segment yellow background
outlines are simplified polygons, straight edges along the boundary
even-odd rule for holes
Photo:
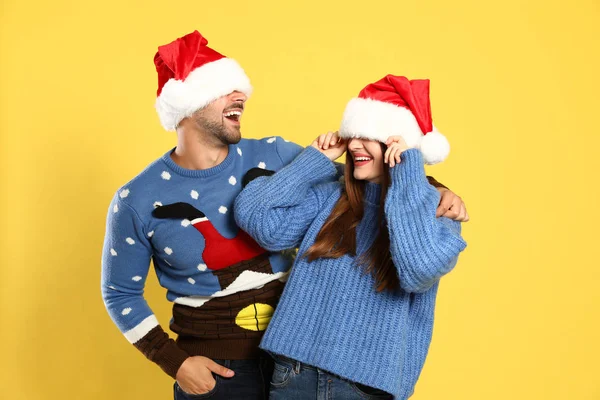
[[[157,47],[197,28],[207,37],[211,46],[241,62],[256,88],[243,119],[244,137],[283,136],[306,146],[320,132],[338,128],[344,106],[364,85],[390,73],[432,80],[432,107],[436,124],[454,146],[448,161],[427,170],[463,197],[473,220],[463,227],[469,245],[456,270],[443,280],[439,296],[433,344],[413,400],[600,399],[600,265],[597,254],[600,223],[598,177],[600,4],[597,0],[557,1],[300,1],[45,1],[3,0],[0,6],[0,231],[0,319],[1,399],[172,399],[171,379],[129,344],[109,319],[100,297],[100,260],[106,212],[113,192],[176,143],[174,134],[162,131],[153,107],[157,81],[152,60]],[[163,291],[151,276],[146,297],[166,327],[171,313]]]

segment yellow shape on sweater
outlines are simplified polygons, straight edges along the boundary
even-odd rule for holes
[[[268,304],[258,303],[254,303],[244,308],[237,314],[235,322],[237,325],[244,329],[255,331],[264,331],[268,325],[274,312],[274,308]]]

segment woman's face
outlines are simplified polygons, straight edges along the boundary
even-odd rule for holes
[[[377,184],[381,183],[384,171],[383,162],[383,154],[380,141],[352,138],[348,144],[348,156],[352,157],[352,159],[354,166],[354,178],[358,180],[365,180]]]

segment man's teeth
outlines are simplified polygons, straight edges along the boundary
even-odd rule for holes
[[[369,161],[372,159],[368,157],[356,157],[355,160],[356,161],[360,162],[361,161]]]
[[[227,113],[226,112],[225,117],[235,116],[233,115],[240,116],[242,115],[242,112],[238,111],[231,111]]]

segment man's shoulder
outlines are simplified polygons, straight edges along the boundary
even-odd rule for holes
[[[278,140],[284,140],[283,138],[276,136],[269,136],[261,138],[244,138],[239,142],[238,146],[242,148],[252,148],[256,149],[259,148],[263,148],[267,149],[269,148],[273,148]]]
[[[260,147],[271,148],[277,146],[299,146],[299,145],[281,136],[267,136],[262,138],[244,138],[240,140],[239,146],[244,147]]]
[[[121,199],[127,202],[130,193],[134,192],[139,193],[148,193],[151,186],[159,179],[168,180],[171,178],[171,174],[165,164],[163,160],[164,155],[151,162],[136,175],[117,189],[117,193]]]
[[[273,157],[279,164],[277,168],[270,168],[273,169],[277,169],[290,163],[303,149],[303,147],[295,143],[280,136],[269,136],[259,139],[242,139],[239,145],[240,151],[245,151],[255,156],[259,155],[262,157]]]

